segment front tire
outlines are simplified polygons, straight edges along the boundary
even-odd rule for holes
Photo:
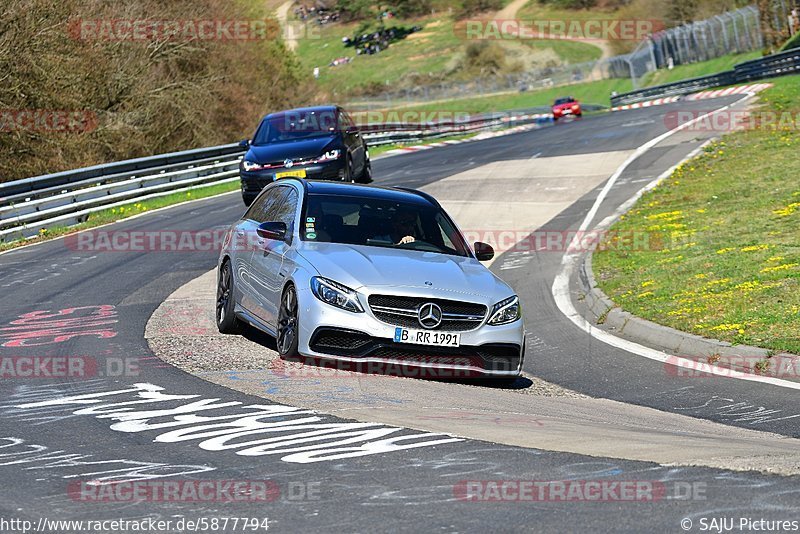
[[[299,356],[298,349],[299,334],[298,323],[298,307],[296,290],[294,286],[289,284],[285,289],[281,298],[281,302],[278,315],[277,333],[276,342],[278,351],[280,358],[295,358]]]
[[[373,182],[371,166],[371,163],[369,159],[367,159],[364,164],[364,167],[360,176],[357,182],[361,184],[368,184]]]
[[[219,272],[218,279],[216,310],[216,321],[219,332],[225,334],[237,334],[241,332],[241,323],[235,315],[234,284],[233,276],[230,261],[226,260],[221,267]]]
[[[353,167],[352,160],[348,154],[345,161],[344,171],[342,177],[342,181],[345,183],[354,183],[353,172]]]

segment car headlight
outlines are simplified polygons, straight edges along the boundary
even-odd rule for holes
[[[518,296],[512,296],[494,305],[490,314],[490,318],[487,324],[492,325],[501,325],[511,323],[521,318],[521,307]]]
[[[364,311],[357,298],[357,292],[343,285],[328,279],[320,277],[312,277],[311,282],[311,287],[312,291],[317,298],[323,302],[353,312],[360,313]]]
[[[254,162],[246,160],[242,160],[241,165],[243,170],[248,172],[263,169],[264,166]]]
[[[341,150],[336,149],[325,152],[323,155],[316,159],[316,162],[332,161],[338,159],[341,155]]]

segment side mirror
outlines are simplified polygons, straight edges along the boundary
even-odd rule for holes
[[[285,241],[287,232],[287,225],[283,222],[270,221],[262,223],[258,226],[257,231],[258,236],[268,239],[280,241]]]
[[[244,148],[248,148],[250,145],[250,140],[246,139],[245,140],[241,140],[238,144],[240,147]]]
[[[494,256],[494,251],[492,247],[488,244],[481,242],[474,242],[474,249],[476,257],[479,261],[486,261],[491,260]]]

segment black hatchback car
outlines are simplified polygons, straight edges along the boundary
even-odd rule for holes
[[[248,149],[240,164],[240,173],[243,201],[249,206],[265,185],[282,178],[292,177],[362,183],[371,183],[371,168],[367,145],[351,116],[339,106],[323,106],[288,110],[270,114],[263,118],[252,140],[242,142]]]

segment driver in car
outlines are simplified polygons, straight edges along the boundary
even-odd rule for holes
[[[398,210],[393,216],[391,224],[392,228],[389,234],[373,236],[375,240],[390,241],[396,245],[411,243],[415,241],[414,237],[416,221],[416,214],[410,211],[402,210]]]

